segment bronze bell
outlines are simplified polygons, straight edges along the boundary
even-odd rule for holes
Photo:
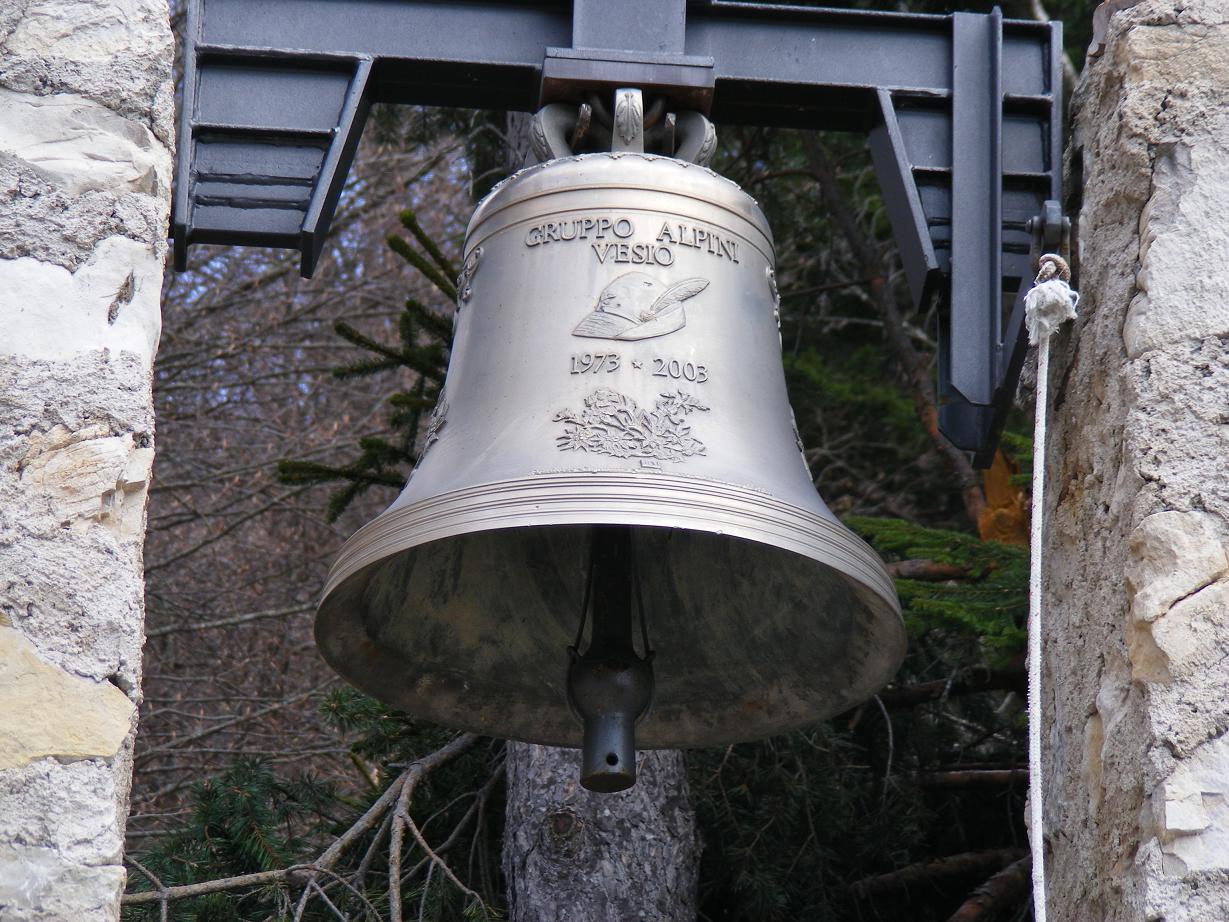
[[[584,749],[582,783],[594,790],[618,791],[635,782],[635,748],[716,746],[794,730],[867,700],[894,674],[905,652],[904,630],[893,584],[877,555],[834,517],[814,490],[788,401],[781,359],[772,235],[759,206],[735,184],[694,163],[634,153],[598,153],[552,160],[518,173],[480,203],[468,227],[452,358],[418,466],[397,501],[347,542],[329,576],[315,626],[324,659],[358,688],[415,716],[495,736]]]

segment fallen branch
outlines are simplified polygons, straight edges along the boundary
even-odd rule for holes
[[[980,922],[996,917],[1005,909],[1020,902],[1030,892],[1031,856],[1025,855],[997,873],[976,889],[947,922]]]
[[[929,773],[918,776],[918,783],[923,787],[958,788],[1008,787],[1014,785],[1024,785],[1028,783],[1029,774],[1027,769],[994,769],[992,770],[960,770]]]
[[[863,899],[884,893],[902,890],[918,886],[934,886],[936,882],[945,878],[962,877],[988,873],[1001,868],[1027,854],[1023,849],[1008,848],[965,853],[910,865],[895,871],[857,881],[850,886],[850,892],[855,898]]]
[[[294,865],[287,868],[254,873],[184,885],[164,887],[158,890],[124,895],[121,902],[125,905],[164,902],[237,889],[283,882],[302,883],[303,891],[296,917],[300,917],[310,895],[317,876],[323,873],[333,877],[331,870],[346,849],[377,824],[397,801],[404,787],[412,777],[414,785],[432,771],[454,759],[477,743],[480,737],[468,733],[457,737],[439,750],[411,764],[346,832],[336,840],[312,863]]]
[[[177,885],[160,890],[131,894],[125,894],[122,898],[122,905],[134,905],[155,902],[164,902],[247,887],[260,886],[287,880],[296,872],[308,869],[310,865],[298,865],[287,868],[255,873],[185,885]]]
[[[394,783],[365,814],[360,822],[365,824],[365,828],[357,833],[353,827],[324,852],[316,865],[328,869],[336,862],[345,848],[367,829],[371,828],[382,814],[395,805],[407,784],[412,788],[426,775],[459,756],[477,743],[481,737],[471,733],[466,733],[457,737],[439,750],[410,764]],[[310,888],[304,890],[294,915],[295,922],[301,919],[310,897]],[[394,831],[396,825],[394,816]]]
[[[1013,691],[1024,695],[1024,674],[1022,670],[997,670],[975,669],[949,680],[944,679],[902,687],[886,689],[880,692],[880,697],[885,706],[892,708],[911,707],[949,697],[994,690]]]
[[[912,559],[890,563],[886,565],[889,574],[894,578],[924,581],[942,581],[967,578],[969,574],[969,568],[950,564],[946,564],[928,559]]]
[[[430,847],[409,811],[409,803],[414,789],[425,773],[412,774],[421,763],[414,763],[407,772],[407,779],[397,800],[394,810],[392,831],[390,843],[389,886],[390,922],[402,922],[401,905],[401,846],[404,830],[408,828],[415,841],[430,861],[432,868],[438,867],[457,888],[481,906],[488,919],[491,913],[479,894],[464,884],[439,854]]]

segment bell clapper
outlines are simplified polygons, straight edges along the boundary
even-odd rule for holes
[[[639,607],[631,527],[602,525],[593,528],[585,608],[593,608],[589,645],[583,654],[579,651],[581,636],[569,651],[571,657],[567,681],[569,704],[584,724],[581,783],[588,790],[607,794],[632,787],[636,778],[634,729],[636,722],[646,714],[652,702],[654,683],[646,632],[644,658],[637,654],[633,640],[633,603]],[[579,634],[583,634],[587,610],[583,611]],[[644,633],[643,613],[640,609],[641,628]]]

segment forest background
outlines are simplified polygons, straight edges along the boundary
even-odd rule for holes
[[[458,251],[473,202],[510,171],[519,122],[499,113],[376,107],[315,279],[301,280],[294,253],[200,247],[187,273],[168,275],[155,389],[158,453],[149,509],[145,675],[127,845],[131,884],[124,919],[535,918],[507,900],[523,823],[542,822],[555,860],[592,873],[611,848],[633,862],[644,855],[635,820],[645,810],[698,870],[698,887],[656,896],[657,917],[721,920],[1028,919],[1023,686],[1028,498],[1022,485],[1031,460],[1024,415],[1011,420],[994,468],[979,473],[937,434],[933,388],[935,315],[910,302],[862,137],[720,127],[715,168],[758,198],[776,234],[786,378],[814,481],[830,507],[889,559],[905,609],[911,652],[893,684],[865,706],[799,733],[653,764],[648,787],[669,806],[633,799],[612,810],[629,821],[586,836],[583,825],[599,822],[574,799],[533,816],[532,790],[518,788],[508,821],[507,747],[394,714],[345,686],[318,657],[310,633],[315,600],[341,541],[393,500],[413,464],[446,365]],[[1047,12],[1065,21],[1071,85],[1090,38],[1092,0],[1061,0]],[[157,901],[154,891],[220,881],[210,892]],[[1002,3],[1009,18],[1045,16],[1038,2]],[[944,3],[884,4],[920,12],[950,12]],[[296,869],[334,851],[326,873]]]

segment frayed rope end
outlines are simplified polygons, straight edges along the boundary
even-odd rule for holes
[[[1025,296],[1025,320],[1031,345],[1037,345],[1067,321],[1075,318],[1079,295],[1069,285],[1070,271],[1065,261],[1055,254],[1045,254],[1039,259],[1040,267],[1035,284]]]

